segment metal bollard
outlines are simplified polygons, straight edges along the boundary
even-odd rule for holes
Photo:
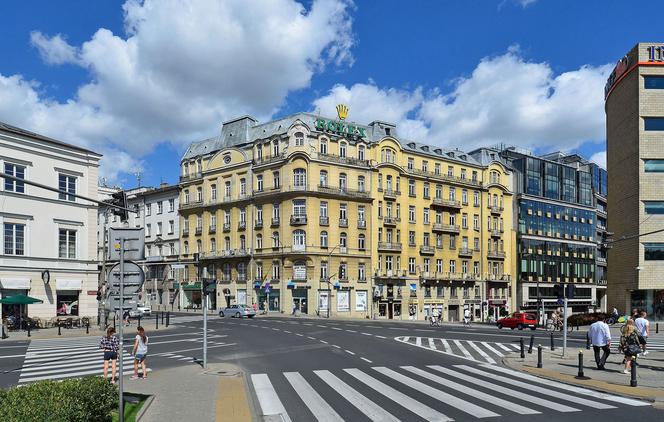
[[[113,318],[113,327],[115,331],[116,329],[116,316],[114,313]]]
[[[554,340],[553,332],[551,332],[550,335],[550,347],[551,351],[555,351]]]
[[[659,332],[659,323],[656,323],[655,330],[656,334],[660,333]]]
[[[523,338],[520,338],[520,356],[521,358],[525,358],[524,343]]]
[[[585,378],[584,374],[583,359],[583,351],[581,350],[579,350],[578,359],[578,373],[577,378]]]
[[[533,347],[534,343],[534,335],[531,335],[529,346],[528,353],[531,354],[532,354]]]
[[[538,357],[537,368],[541,368],[543,367],[542,360],[542,346],[540,345],[539,344],[537,348],[538,352]]]
[[[89,323],[89,319],[86,324],[86,334],[89,334],[89,328],[90,324]]]
[[[31,325],[29,321],[28,320],[27,327],[27,337],[31,337]]]
[[[61,333],[61,325],[62,324],[58,323],[58,334],[60,337]]]
[[[1,326],[1,329],[2,333],[1,337],[3,340],[9,337],[8,336],[5,330],[5,326],[4,322]]]
[[[637,367],[636,357],[632,355],[631,367],[631,371],[630,386],[633,387],[637,387],[637,372],[636,365]]]
[[[137,318],[138,320],[138,326],[141,326],[141,322],[142,316],[139,314]]]
[[[159,316],[158,314],[154,315],[156,316],[155,321],[155,329],[158,330],[159,326]]]
[[[587,333],[586,338],[586,350],[590,350],[591,342],[591,340],[589,336],[589,333]]]
[[[166,315],[166,327],[170,326],[169,325],[170,319],[170,312],[167,312]]]
[[[162,325],[164,324],[164,320],[165,316],[163,310],[161,313],[161,321]]]

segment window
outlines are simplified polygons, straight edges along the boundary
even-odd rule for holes
[[[360,234],[358,237],[358,249],[361,250],[365,250],[365,236],[364,234]]]
[[[263,218],[263,212],[262,205],[258,205],[257,207],[256,205],[256,222],[261,224],[262,226]]]
[[[157,209],[158,207],[157,214],[162,214],[163,212],[163,201],[158,201],[157,204]]]
[[[25,225],[21,224],[5,223],[4,226],[4,254],[11,255],[25,255],[25,249],[24,245],[25,237]]]
[[[304,135],[302,132],[299,132],[295,133],[295,146],[304,146]]]
[[[168,225],[168,234],[173,234],[174,232],[174,220],[169,220]],[[216,216],[213,215],[213,218],[214,216],[216,221]]]
[[[664,77],[660,76],[644,76],[644,88],[647,89],[664,89]]]
[[[342,262],[341,264],[340,262],[338,276],[340,280],[348,280],[347,265],[345,262]],[[347,299],[346,302],[348,302]],[[341,293],[343,292],[338,292]]]
[[[365,206],[363,205],[359,205],[358,208],[358,221],[361,222],[365,221]]]
[[[360,192],[364,192],[365,190],[365,177],[363,176],[358,176],[358,191]]]
[[[145,227],[145,235],[146,237],[150,237],[151,235],[151,224],[147,223]]]
[[[325,201],[321,201],[320,204],[320,217],[328,217],[328,203]]]
[[[453,166],[448,166],[448,174],[447,172],[448,177],[453,177],[454,175],[454,171]]]
[[[428,161],[424,160],[422,162],[422,171],[426,173],[427,171],[428,173]]]
[[[203,196],[202,189],[203,188],[199,187],[197,189],[197,202],[202,202],[203,200]]]
[[[295,169],[294,172],[294,186],[297,187],[305,187],[306,185],[306,170],[304,169]]]
[[[479,206],[480,204],[480,196],[478,191],[475,191],[473,192],[474,196],[474,206]]]
[[[242,223],[246,224],[246,208],[241,208],[240,211],[239,218],[241,225]]]
[[[415,187],[415,180],[411,179],[410,178],[409,183],[408,190],[409,196],[415,197],[416,196]]]
[[[411,246],[415,246],[416,242],[415,241],[415,231],[409,231],[409,245]]]
[[[644,161],[644,171],[647,172],[664,172],[664,160],[660,159],[647,159],[645,160]]]
[[[320,178],[319,183],[321,187],[326,187],[328,184],[328,172],[325,170],[321,170],[320,173]]]
[[[275,248],[279,247],[280,245],[280,243],[279,232],[273,232],[272,235],[272,247]]]
[[[423,220],[424,224],[428,224],[430,223],[429,218],[429,208],[424,208],[423,211]]]
[[[278,140],[274,140],[272,143],[272,155],[274,156],[278,156],[279,154],[279,142]]]
[[[456,199],[456,190],[454,187],[450,187],[449,192],[449,200],[451,201],[455,201]]]
[[[280,187],[280,174],[278,171],[274,171],[276,172],[273,172],[273,186],[275,189]]]
[[[361,281],[365,281],[366,279],[366,272],[365,265],[364,263],[360,263],[359,265],[358,263],[358,280]]]
[[[263,246],[263,239],[262,234],[258,234],[256,237],[256,249],[261,250]]]
[[[365,146],[363,145],[359,145],[358,148],[358,159],[360,160],[364,160],[365,158]]]
[[[4,173],[15,177],[21,179],[25,179],[25,168],[26,167],[10,163],[4,163]],[[20,181],[16,181],[8,179],[4,179],[4,190],[19,193],[25,193],[25,188],[24,183]]]
[[[644,243],[644,250],[645,248],[644,259],[647,260],[651,260],[664,261],[664,243]]]
[[[320,265],[320,276],[322,280],[326,280],[328,276],[328,266],[327,262],[323,261],[322,261]]]
[[[425,182],[423,186],[423,195],[425,199],[429,199],[430,197],[430,184],[427,182]]]
[[[415,258],[409,258],[408,263],[408,270],[410,274],[415,274],[416,272],[416,262]]]
[[[163,224],[162,222],[158,222],[157,225],[157,230],[156,234],[157,236],[161,236],[162,234],[162,230]]]
[[[63,174],[59,174],[59,191],[60,189],[59,198],[60,200],[75,201],[75,197],[71,194],[76,194],[76,177],[68,175]]]
[[[241,178],[240,181],[240,195],[242,196],[246,196],[246,180],[245,178]]]
[[[190,200],[190,194],[189,190],[185,190],[184,193],[184,202],[185,204],[189,204]],[[147,208],[146,211],[147,213]]]
[[[293,231],[293,250],[296,251],[301,251],[305,250],[306,244],[306,235],[304,230],[298,230],[300,229]]]
[[[392,271],[393,269],[393,256],[389,255],[385,257],[385,269],[388,271]]]
[[[345,232],[341,232],[340,235],[340,242],[339,247],[345,249],[347,246],[347,235]],[[343,250],[342,251],[343,253]]]
[[[211,199],[212,201],[216,201],[217,197],[217,186],[216,184],[212,184],[211,187]]]
[[[381,159],[383,163],[394,163],[396,154],[395,151],[390,148],[383,148],[381,151]]]
[[[189,254],[189,245],[188,241],[184,241],[183,245],[184,249],[184,253],[185,255]]]
[[[304,199],[295,199],[297,200],[293,200],[293,215],[296,217],[305,217],[306,215],[306,203]]]
[[[169,199],[169,212],[174,212],[175,206],[175,199]]]
[[[456,273],[456,261],[454,260],[450,260],[449,265],[450,273]]]
[[[226,181],[225,184],[225,196],[226,198],[230,198],[231,194],[231,183],[230,181]]]
[[[462,204],[465,205],[468,203],[468,193],[466,189],[463,189],[462,192]]]
[[[414,223],[416,222],[415,211],[415,206],[411,205],[409,205],[409,222]]]
[[[339,210],[340,214],[339,215],[340,220],[347,221],[347,204],[343,203],[338,206],[340,207]]]
[[[478,230],[480,229],[479,224],[479,215],[475,214],[473,216],[473,226],[474,230]]]
[[[256,182],[257,180],[257,186],[256,188],[258,192],[262,192],[263,190],[263,176],[261,175],[257,175]]]
[[[68,229],[59,229],[59,258],[76,259],[76,231]]]
[[[347,147],[347,145],[345,141],[341,141],[340,143],[339,141],[339,156],[342,157],[346,157]]]
[[[328,235],[327,231],[321,231],[320,236],[320,244],[321,248],[327,248],[328,246]]]
[[[414,168],[414,159],[411,157],[409,157],[407,162],[407,166],[408,170],[413,170]]]
[[[319,145],[320,153],[323,154],[327,154],[328,152],[328,147],[327,140],[325,139],[321,139],[320,142],[320,147]]]
[[[644,201],[645,211],[646,214],[653,215],[664,215],[664,201]]]
[[[465,213],[463,213],[462,216],[462,228],[467,229],[468,227],[468,215]]]
[[[210,251],[212,252],[216,252],[216,239],[214,238],[213,237],[210,241]]]
[[[347,188],[347,176],[345,173],[341,173],[339,176],[339,188],[340,190],[345,191]]]
[[[456,236],[452,235],[450,235],[449,238],[449,248],[452,249],[456,249]]]

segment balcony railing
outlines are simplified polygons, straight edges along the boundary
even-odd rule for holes
[[[488,208],[489,208],[491,213],[494,214],[499,214],[503,212],[504,210],[503,206],[489,205]]]
[[[435,206],[447,208],[456,208],[460,209],[461,205],[460,201],[438,198],[434,198],[432,201],[432,205]]]
[[[285,154],[279,154],[277,155],[258,158],[253,160],[254,165],[262,165],[269,164],[271,163],[280,161],[285,159]]]
[[[209,228],[209,234],[213,234],[216,233],[216,225],[210,225]]]
[[[280,225],[280,221],[279,217],[272,217],[271,220],[271,227],[276,227]]]
[[[481,182],[477,180],[469,179],[441,173],[437,173],[425,170],[417,169],[413,168],[409,168],[405,170],[409,173],[423,176],[436,179],[450,182],[475,186],[482,186]]]
[[[290,224],[294,226],[300,225],[304,225],[307,223],[307,219],[306,215],[292,215],[290,218]]]
[[[261,229],[263,226],[263,221],[262,219],[260,220],[255,220],[254,228],[255,227],[257,229]]]
[[[369,167],[369,161],[350,157],[342,157],[337,155],[329,154],[325,154],[319,153],[318,156],[320,159],[331,162],[343,164],[357,165],[358,166]]]
[[[491,232],[491,237],[500,237],[503,232],[503,230],[497,229],[492,229]]]
[[[499,251],[491,250],[487,252],[487,257],[493,259],[504,259],[506,255],[504,251]]]
[[[402,244],[400,243],[388,242],[378,242],[378,248],[379,250],[388,251],[399,251],[399,253],[402,249]]]
[[[606,257],[597,257],[596,260],[598,264],[605,265],[607,264],[607,260]]]
[[[460,228],[458,225],[454,225],[438,223],[434,223],[432,229],[435,232],[460,233]]]
[[[458,255],[461,256],[472,256],[474,251],[473,249],[470,249],[466,247],[463,247],[458,250]]]
[[[383,222],[385,226],[396,226],[398,222],[400,222],[401,219],[396,217],[387,216],[383,218]]]
[[[200,226],[195,228],[195,235],[201,235],[202,233],[202,226]]]
[[[401,195],[401,192],[397,190],[387,189],[385,189],[383,193],[384,194],[384,198],[389,199],[396,199],[396,197]]]
[[[365,229],[366,227],[366,220],[358,220],[357,225],[358,229]]]
[[[245,230],[246,228],[246,221],[240,221],[238,224],[238,230]]]
[[[433,246],[427,245],[423,245],[421,246],[420,247],[420,254],[425,255],[432,255],[435,253],[435,249]]]
[[[182,234],[184,237],[189,236],[189,229],[183,229],[182,232]]]
[[[374,276],[377,278],[406,278],[407,276],[407,271],[405,270],[380,270],[374,272]]]
[[[347,197],[360,198],[370,198],[370,192],[363,190],[350,189],[346,187],[334,187],[327,185],[317,185],[318,192],[323,193],[334,195],[338,195]]]
[[[200,172],[190,172],[189,174],[183,175],[180,176],[180,182],[184,182],[201,178],[202,177],[202,173]]]
[[[348,219],[344,219],[340,218],[338,223],[339,227],[347,228],[348,226]]]
[[[231,229],[231,224],[229,223],[224,223],[223,226],[223,231],[225,232],[229,232]]]

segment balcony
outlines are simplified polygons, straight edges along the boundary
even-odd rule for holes
[[[278,227],[280,225],[280,221],[279,217],[272,217],[271,220],[271,227]]]
[[[437,207],[444,208],[461,209],[461,205],[460,201],[438,198],[434,198],[432,201],[432,206]]]
[[[183,229],[182,234],[183,237],[185,237],[189,236],[189,229]]]
[[[596,227],[597,231],[603,233],[607,231],[607,230],[606,226],[605,226],[598,224]]]
[[[606,210],[596,209],[596,212],[598,216],[607,217],[607,212]]]
[[[290,223],[293,227],[294,226],[306,225],[307,221],[307,219],[306,215],[292,215],[290,218]]]
[[[422,176],[439,180],[443,180],[448,182],[478,187],[482,186],[482,183],[476,179],[471,179],[463,178],[447,174],[432,172],[425,170],[418,169],[412,168],[405,169],[408,173]]]
[[[223,226],[223,231],[226,232],[230,232],[231,228],[231,224],[229,223],[224,223]]]
[[[216,233],[216,225],[210,225],[209,228],[209,234],[213,234]]]
[[[497,215],[501,214],[504,210],[505,209],[501,206],[493,205],[494,206],[490,205],[488,207],[490,210],[491,214],[495,214]]]
[[[279,154],[277,155],[258,158],[253,160],[254,165],[258,166],[263,165],[265,165],[277,162],[285,159],[285,154]]]
[[[196,200],[188,202],[184,202],[179,205],[179,209],[182,210],[187,210],[199,208],[204,206],[202,199],[200,200]]]
[[[472,257],[474,250],[467,247],[463,247],[458,250],[458,254],[459,256]]]
[[[384,226],[386,226],[395,227],[400,220],[400,218],[393,217],[389,216],[383,218],[383,222]]]
[[[321,159],[330,162],[342,164],[357,165],[355,166],[369,167],[369,160],[363,160],[355,158],[347,157],[342,157],[337,155],[331,154],[325,154],[319,153],[318,156]]]
[[[263,221],[262,219],[260,220],[256,220],[254,226],[255,229],[261,229],[263,226]]]
[[[435,253],[435,249],[433,246],[427,245],[423,245],[421,246],[420,247],[420,254],[423,255],[434,255]]]
[[[606,257],[599,257],[599,255],[596,259],[598,265],[605,266],[607,266],[607,261]]]
[[[318,185],[318,192],[331,195],[336,195],[345,197],[366,199],[371,197],[370,192],[363,190],[350,189],[346,187],[334,187],[326,185]]]
[[[238,230],[245,230],[246,228],[246,221],[240,221],[238,225]]]
[[[383,270],[381,271],[375,271],[374,273],[374,277],[378,279],[389,279],[406,278],[407,276],[406,270]]]
[[[487,281],[496,282],[510,282],[511,280],[511,275],[507,274],[498,274],[488,273],[484,276]]]
[[[195,228],[195,235],[201,235],[202,233],[202,226],[200,226]]]
[[[397,196],[401,196],[401,192],[397,190],[387,189],[385,189],[383,193],[385,199],[389,199],[396,200]]]
[[[267,189],[257,189],[253,191],[253,197],[258,197],[265,196],[282,192],[283,188],[282,186],[278,186],[280,187],[275,187]]]
[[[338,224],[340,228],[347,228],[348,226],[348,219],[342,218],[340,218]]]
[[[320,216],[319,219],[319,224],[322,226],[329,226],[329,217],[325,216]]]
[[[200,172],[192,172],[190,173],[185,175],[181,175],[179,180],[181,181],[179,182],[185,182],[197,179],[199,179],[202,177],[202,173]]]
[[[600,286],[607,286],[607,280],[605,279],[598,279],[596,282],[597,285]]]
[[[378,242],[378,249],[379,251],[392,252],[401,252],[402,248],[402,244],[400,243],[388,242]]]
[[[432,231],[434,232],[453,233],[457,234],[460,233],[460,228],[458,225],[454,225],[438,223],[434,223],[432,227]]]
[[[506,255],[504,251],[489,250],[487,253],[487,257],[490,259],[505,259]]]
[[[366,229],[366,220],[358,220],[357,225],[358,229]]]
[[[491,237],[495,237],[498,238],[502,236],[503,230],[499,229],[492,229],[491,232]]]

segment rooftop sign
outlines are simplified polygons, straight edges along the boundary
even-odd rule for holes
[[[316,118],[315,125],[316,129],[320,131],[329,132],[339,135],[344,136],[344,135],[355,136],[362,138],[366,137],[365,128],[353,125],[345,122],[349,110],[348,106],[339,103],[336,108],[339,121],[329,120],[321,118]]]

